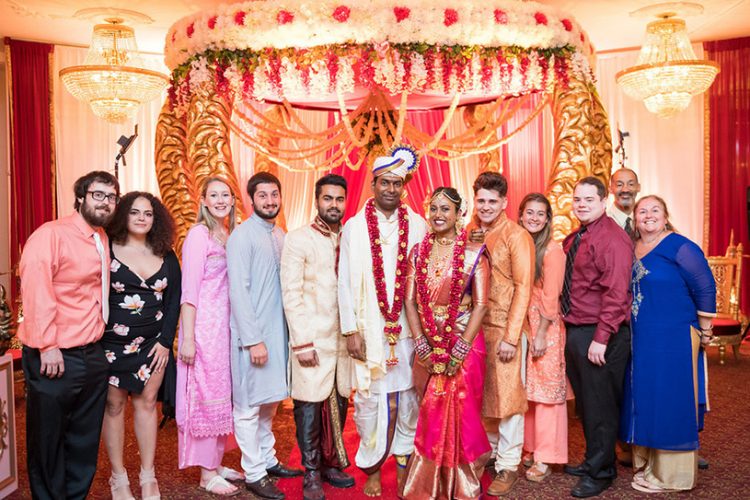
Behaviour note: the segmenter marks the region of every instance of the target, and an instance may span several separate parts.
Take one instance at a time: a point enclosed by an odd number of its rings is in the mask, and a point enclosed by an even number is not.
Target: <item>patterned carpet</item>
[[[662,495],[658,498],[720,498],[724,500],[750,498],[750,432],[747,427],[750,416],[750,344],[742,348],[741,357],[738,362],[728,353],[727,363],[720,367],[715,349],[710,351],[710,394],[712,411],[707,418],[706,429],[702,436],[702,454],[710,463],[710,469],[700,472],[698,487],[689,493]],[[177,470],[176,433],[175,421],[170,421],[159,433],[157,460],[157,474],[164,499],[216,498],[198,489],[199,470]],[[557,467],[546,483],[536,484],[521,479],[509,498],[555,499],[569,497],[569,491],[576,479],[566,475]],[[299,452],[296,447],[291,402],[287,402],[280,409],[274,423],[277,440],[277,452],[282,461],[299,464]],[[20,489],[8,498],[16,499],[30,498],[25,467],[25,407],[23,397],[16,396],[16,413],[18,442]],[[621,467],[613,487],[600,498],[640,498],[648,495],[637,492],[630,487],[631,472]],[[136,497],[140,498],[137,482],[138,472],[138,453],[132,430],[132,417],[129,413],[128,422],[130,431],[126,436],[126,461]],[[105,451],[101,446],[99,460],[99,469],[89,498],[99,499],[109,498],[108,476],[109,468]],[[353,500],[365,498],[361,491],[364,477],[353,465],[347,470],[357,478],[357,484],[353,489],[337,490],[326,485],[327,498]],[[583,440],[580,422],[571,419],[570,440],[570,461],[579,461],[583,452]],[[384,469],[384,498],[395,498],[395,470],[391,459]],[[289,499],[301,499],[301,479],[280,481],[279,485],[286,492]],[[346,440],[352,462],[356,448],[357,437],[350,414],[346,429]],[[239,470],[240,454],[236,449],[226,454],[225,463]],[[251,494],[243,490],[236,498],[255,498]]]

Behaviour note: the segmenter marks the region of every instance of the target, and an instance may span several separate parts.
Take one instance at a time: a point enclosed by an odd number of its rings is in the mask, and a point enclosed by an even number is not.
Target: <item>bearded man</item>
[[[378,157],[373,164],[372,198],[367,201],[364,208],[346,223],[343,231],[339,272],[339,308],[342,334],[347,338],[347,349],[353,360],[354,418],[361,440],[354,462],[369,476],[363,491],[368,497],[381,495],[380,467],[391,453],[396,458],[399,486],[403,482],[408,456],[413,452],[418,410],[418,403],[412,380],[414,347],[403,306],[405,289],[407,256],[410,248],[422,240],[426,232],[426,222],[401,201],[405,186],[419,162],[416,154],[408,147],[396,147],[385,157]]]
[[[76,213],[42,225],[27,240],[20,262],[21,293],[25,317],[18,334],[23,346],[22,361],[27,388],[27,466],[32,497],[42,499],[63,498],[86,499],[96,470],[99,443],[107,393],[109,366],[100,343],[108,318],[110,260],[107,236],[103,228],[112,218],[119,195],[119,184],[115,177],[105,171],[93,171],[78,179],[74,186]]]
[[[231,312],[231,360],[235,437],[242,453],[241,464],[245,474],[246,488],[258,497],[279,500],[285,496],[268,476],[291,477],[302,475],[302,471],[288,468],[281,464],[275,456],[275,440],[272,430],[272,422],[279,403],[288,397],[287,373],[288,359],[288,333],[283,309],[279,269],[285,232],[274,223],[282,207],[281,186],[279,179],[267,172],[259,172],[248,179],[247,192],[252,201],[253,213],[248,219],[232,232],[227,242],[227,269],[229,280]]]
[[[321,500],[325,497],[322,486],[323,480],[337,488],[346,488],[354,485],[354,479],[343,471],[349,464],[342,436],[351,389],[350,374],[351,361],[347,353],[345,340],[340,333],[338,310],[338,261],[342,219],[346,202],[346,180],[339,175],[329,174],[317,180],[315,187],[317,215],[312,223],[291,232],[287,235],[281,261],[281,279],[284,307],[289,328],[292,355],[291,364],[291,394],[294,401],[294,413],[297,440],[305,470],[302,497],[306,500]]]

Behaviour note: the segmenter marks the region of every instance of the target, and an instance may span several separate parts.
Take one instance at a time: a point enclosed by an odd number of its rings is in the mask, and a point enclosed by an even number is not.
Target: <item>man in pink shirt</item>
[[[27,465],[31,491],[34,498],[45,499],[59,498],[82,499],[86,497],[96,470],[100,433],[105,406],[109,365],[99,341],[106,326],[109,306],[108,297],[110,259],[107,236],[102,228],[111,220],[119,195],[118,181],[108,172],[94,171],[78,179],[74,185],[76,213],[44,224],[29,237],[20,260],[21,292],[25,318],[18,335],[24,346],[22,362],[27,385]]]

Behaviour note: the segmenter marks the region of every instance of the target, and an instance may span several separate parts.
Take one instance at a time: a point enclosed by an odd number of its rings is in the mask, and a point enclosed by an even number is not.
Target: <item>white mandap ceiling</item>
[[[141,52],[163,53],[164,36],[170,25],[181,17],[214,5],[219,2],[207,0],[0,0],[0,36],[37,41],[84,46],[89,46],[93,21],[75,19],[73,15],[77,10],[98,7],[117,7],[141,12],[155,20],[152,24],[133,24]],[[629,12],[659,2],[651,0],[542,0],[543,3],[555,6],[573,15],[586,30],[598,51],[635,47],[641,45],[647,19],[630,17]],[[750,0],[703,0],[704,11],[703,15],[687,18],[688,30],[693,41],[701,41],[750,36]],[[410,0],[403,0],[404,5]]]

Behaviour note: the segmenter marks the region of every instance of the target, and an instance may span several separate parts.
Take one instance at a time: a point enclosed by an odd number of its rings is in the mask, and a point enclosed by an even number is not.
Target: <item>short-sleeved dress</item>
[[[110,368],[109,384],[135,393],[140,394],[151,375],[150,365],[152,360],[148,355],[157,342],[171,350],[179,316],[181,280],[179,263],[173,251],[166,255],[159,270],[151,276],[145,278],[138,275],[125,264],[118,260],[111,248],[109,318],[102,342]]]

